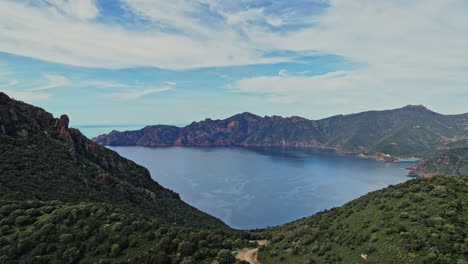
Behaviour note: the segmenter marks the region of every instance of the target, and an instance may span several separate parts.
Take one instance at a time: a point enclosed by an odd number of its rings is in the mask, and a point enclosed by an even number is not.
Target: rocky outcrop
[[[183,127],[160,125],[146,127],[140,130],[121,132],[116,131],[96,137],[92,140],[104,145],[120,146],[125,145],[160,146],[228,146],[232,145],[243,146],[294,146],[337,149],[340,153],[360,154],[377,157],[379,160],[390,161],[399,157],[414,156],[425,156],[441,148],[450,148],[468,146],[468,114],[447,116],[435,113],[422,106],[410,105],[399,109],[383,111],[372,111],[348,115],[339,115],[319,120],[310,120],[296,116],[285,118],[278,116],[268,116],[262,117],[249,113],[242,113],[223,120],[215,120],[209,119],[199,122],[194,122],[187,126]]]
[[[163,187],[153,180],[148,170],[97,143],[90,140],[81,134],[79,130],[69,127],[70,121],[66,114],[57,119],[44,110],[12,99],[5,94],[0,92],[0,173],[0,198],[35,200],[58,200],[72,202],[93,201],[114,203],[122,205],[133,210],[142,211],[169,223],[177,223],[194,226],[213,227],[226,227],[221,221],[198,210],[181,201],[177,193]]]
[[[461,176],[468,175],[468,148],[456,148],[437,154],[415,166],[409,167],[410,172],[408,174],[409,177],[421,177],[428,178],[437,175],[457,176]]]
[[[76,153],[75,140],[80,141],[81,137],[78,137],[74,140],[70,132],[69,127],[69,119],[67,115],[63,115],[58,119],[56,119],[54,127],[59,132],[61,136],[64,140],[64,145],[70,154],[71,157],[75,160],[76,160]]]

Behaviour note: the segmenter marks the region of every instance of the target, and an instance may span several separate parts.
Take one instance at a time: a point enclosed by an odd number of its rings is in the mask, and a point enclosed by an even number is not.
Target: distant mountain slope
[[[247,113],[239,114],[223,120],[215,120],[207,119],[181,128],[173,126],[159,125],[146,127],[140,130],[121,132],[113,131],[92,140],[105,145],[127,145],[160,146],[174,145],[179,146],[232,145],[255,146],[304,146],[309,147],[332,148],[344,153],[375,155],[390,159],[386,154],[399,157],[410,156],[424,156],[439,149],[458,147],[468,147],[468,114],[454,115],[442,115],[431,111],[421,106],[407,106],[399,109],[383,111],[372,111],[355,114],[335,116],[316,121],[298,117],[283,118],[278,116],[262,117]]]
[[[468,148],[455,148],[436,155],[428,159],[417,165],[410,168],[411,170],[408,176],[430,177],[436,175],[442,175],[457,176],[468,175]]]
[[[468,176],[460,177],[447,177],[437,176],[429,179],[419,178],[367,194],[338,208],[331,209],[284,225],[261,231],[263,237],[270,240],[270,245],[261,248],[258,254],[260,262],[269,264],[284,263],[468,263],[468,206]]]
[[[0,91],[0,199],[17,200],[31,199],[46,200],[58,200],[68,202],[80,202],[84,201],[103,202],[121,205],[134,211],[142,211],[164,222],[195,226],[212,227],[226,227],[221,221],[192,207],[181,201],[178,194],[161,186],[152,179],[147,169],[142,167],[110,150],[86,138],[77,130],[68,127],[69,120],[66,115],[57,120],[49,113],[39,108],[11,99]]]

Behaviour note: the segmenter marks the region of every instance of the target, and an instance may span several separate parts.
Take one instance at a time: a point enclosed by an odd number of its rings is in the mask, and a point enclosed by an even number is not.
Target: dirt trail
[[[256,241],[249,241],[252,242],[257,242],[257,243],[259,247],[252,249],[245,249],[238,252],[237,253],[235,257],[237,259],[242,261],[246,261],[251,264],[261,264],[257,259],[257,253],[260,246],[269,244],[268,243],[268,241],[264,240],[260,240]]]

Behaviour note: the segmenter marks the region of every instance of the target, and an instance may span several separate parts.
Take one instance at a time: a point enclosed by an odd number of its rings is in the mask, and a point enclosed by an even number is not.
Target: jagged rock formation
[[[276,116],[268,116],[262,117],[249,113],[239,114],[223,120],[213,120],[209,119],[199,122],[194,122],[185,127],[181,127],[162,125],[149,126],[140,130],[122,132],[114,131],[92,139],[100,144],[113,146],[124,145],[160,146],[199,146],[222,145],[257,146],[291,146],[329,148],[335,149],[339,152],[377,156],[384,160],[393,160],[395,156],[399,157],[418,156],[426,156],[439,149],[468,146],[468,114],[454,115],[444,115],[433,112],[422,106],[410,105],[399,109],[383,111],[372,111],[348,115],[340,115],[318,120],[310,120],[295,116],[287,118]]]
[[[426,160],[415,166],[408,168],[411,170],[408,176],[415,177],[431,177],[436,175],[440,175],[459,176],[468,175],[468,148],[458,148],[440,153]]]
[[[116,153],[86,138],[77,129],[69,128],[69,116],[63,115],[57,119],[42,109],[11,99],[5,94],[0,92],[0,199],[33,199],[46,200],[107,202],[124,206],[137,211],[144,211],[151,215],[164,221],[195,226],[216,227],[226,227],[221,221],[201,212],[181,201],[178,194],[161,186],[152,179],[148,170],[120,156]]]

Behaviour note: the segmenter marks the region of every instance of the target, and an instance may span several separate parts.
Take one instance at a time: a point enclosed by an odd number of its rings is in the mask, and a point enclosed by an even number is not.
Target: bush
[[[60,237],[60,242],[66,244],[67,244],[73,241],[73,235],[71,234],[62,234]]]
[[[235,262],[235,259],[231,253],[228,249],[223,249],[218,252],[217,256],[219,264],[231,264]]]
[[[111,255],[112,257],[116,257],[120,255],[121,250],[119,245],[117,244],[113,244],[111,248]]]
[[[33,221],[32,220],[30,216],[18,216],[15,221],[15,225],[20,226],[24,226],[29,224]]]

